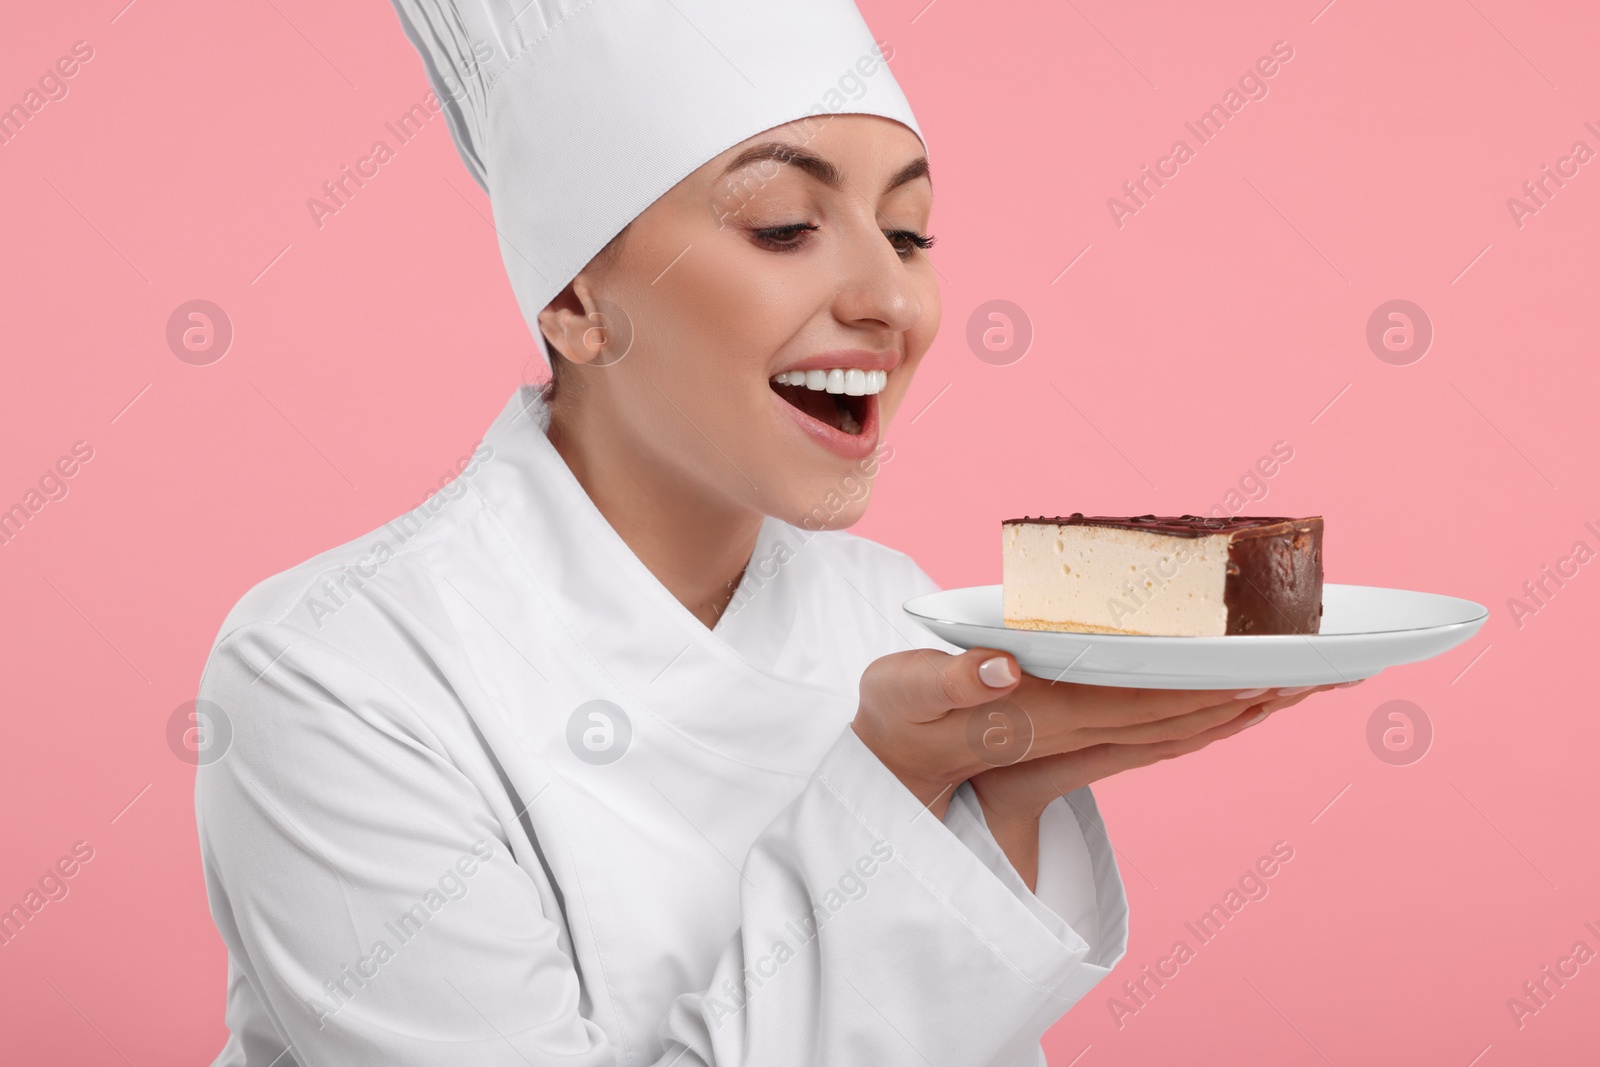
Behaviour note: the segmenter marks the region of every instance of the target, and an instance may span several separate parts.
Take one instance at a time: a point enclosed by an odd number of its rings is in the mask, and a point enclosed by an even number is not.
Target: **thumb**
[[[1021,671],[1012,655],[995,650],[978,648],[955,655],[932,649],[915,649],[886,656],[870,664],[861,681],[862,704],[882,713],[918,723],[938,719],[952,709],[978,706],[1014,689],[1021,680]]]

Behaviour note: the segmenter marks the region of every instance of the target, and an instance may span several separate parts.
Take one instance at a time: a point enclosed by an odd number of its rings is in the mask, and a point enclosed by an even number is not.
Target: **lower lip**
[[[877,447],[879,432],[878,414],[880,393],[863,396],[865,409],[861,432],[857,434],[849,434],[806,414],[769,388],[773,398],[809,437],[835,454],[847,459],[860,460],[872,454]]]

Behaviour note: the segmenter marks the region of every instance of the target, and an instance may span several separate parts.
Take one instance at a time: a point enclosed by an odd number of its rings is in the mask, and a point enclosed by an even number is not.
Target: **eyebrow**
[[[829,160],[794,145],[778,141],[768,141],[756,144],[740,152],[723,171],[723,177],[739,169],[758,162],[773,160],[794,166],[830,189],[841,190],[848,180],[847,175]],[[918,178],[927,178],[931,185],[931,174],[928,160],[924,155],[904,166],[889,178],[882,191],[885,194]]]

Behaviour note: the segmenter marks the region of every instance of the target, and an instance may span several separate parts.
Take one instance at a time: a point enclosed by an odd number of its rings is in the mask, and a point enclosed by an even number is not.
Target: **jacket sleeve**
[[[958,791],[943,823],[931,816],[847,726],[798,799],[760,836],[747,858],[742,885],[742,929],[721,959],[709,990],[678,998],[661,1033],[681,1063],[859,1063],[959,1065],[1040,1063],[1039,1041],[1045,1031],[1110,970],[1127,946],[1124,891],[1098,814],[1086,789],[1052,805],[1041,853],[1040,897],[1028,891],[987,830],[969,786]]]
[[[371,669],[304,632],[261,622],[231,633],[214,649],[200,684],[201,706],[231,732],[225,752],[196,768],[196,813],[210,912],[229,950],[228,1042],[216,1067],[360,1067],[364,1065],[565,1065],[599,1067],[619,1062],[599,1028],[585,1018],[585,995],[568,953],[559,903],[503,798],[486,795],[406,697],[418,690],[415,665],[397,660]]]
[[[487,798],[388,678],[302,633],[255,623],[220,642],[202,680],[201,697],[225,716],[232,734],[223,756],[197,768],[196,805],[208,897],[230,955],[229,1024],[234,1033],[219,1065],[560,1065],[599,1067],[649,1060],[613,1046],[588,1015],[588,997],[566,947],[557,887],[525,855],[495,798]],[[709,987],[680,995],[660,1027],[662,1065],[907,1064],[1037,1064],[1041,1034],[1108,971],[1124,949],[1126,902],[1092,797],[1056,813],[1052,845],[1042,847],[1039,895],[1029,893],[988,834],[969,789],[957,796],[943,822],[931,817],[847,726],[799,796],[757,839],[744,861],[740,929],[722,953]]]

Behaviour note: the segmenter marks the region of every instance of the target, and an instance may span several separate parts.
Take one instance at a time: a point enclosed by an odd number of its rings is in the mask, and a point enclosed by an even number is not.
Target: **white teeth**
[[[772,378],[775,384],[801,386],[813,391],[825,391],[832,394],[856,395],[871,395],[882,391],[887,385],[887,370],[865,370],[858,368],[833,368],[804,371],[798,370],[781,372]]]

